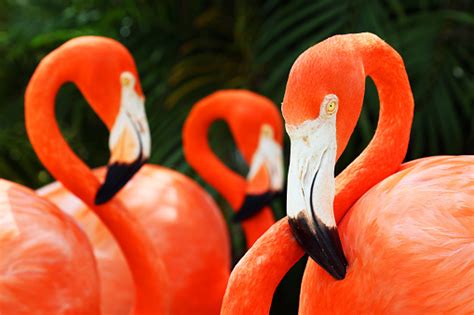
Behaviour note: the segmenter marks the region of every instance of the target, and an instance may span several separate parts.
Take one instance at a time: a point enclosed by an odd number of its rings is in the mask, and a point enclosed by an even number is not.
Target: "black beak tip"
[[[238,212],[234,215],[232,220],[236,223],[241,222],[250,218],[254,216],[260,212],[265,206],[269,205],[276,195],[276,193],[271,191],[266,192],[258,195],[248,194],[246,195],[243,203]]]
[[[100,205],[105,203],[114,197],[126,184],[139,170],[144,164],[145,164],[146,160],[138,159],[136,161],[130,164],[120,163],[115,163],[108,166],[106,177],[104,182],[99,189],[96,194],[94,201],[95,205]]]
[[[296,218],[290,217],[288,221],[292,230],[294,237],[307,254],[333,277],[337,280],[343,280],[346,275],[346,268],[348,264],[342,249],[342,246],[336,228],[327,226],[317,219],[315,223],[314,229],[309,226],[308,221],[303,212],[300,212]]]
[[[330,270],[329,270],[325,268],[324,269],[329,272],[331,276],[337,280],[341,280],[345,279],[346,273],[346,269],[347,265],[345,264],[337,268],[333,268]]]
[[[232,222],[236,223],[243,222],[241,221],[245,220],[246,216],[244,216],[242,211],[240,210],[232,216]]]
[[[110,190],[106,189],[107,188],[104,183],[104,185],[101,186],[97,192],[94,200],[94,204],[96,205],[100,205],[105,203],[111,199],[115,194],[113,193],[109,193]]]

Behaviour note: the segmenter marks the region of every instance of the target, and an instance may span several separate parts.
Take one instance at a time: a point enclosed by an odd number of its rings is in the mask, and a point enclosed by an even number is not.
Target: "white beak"
[[[336,117],[335,112],[328,115],[324,112],[326,99],[322,105],[320,117],[314,120],[305,122],[297,126],[287,125],[286,127],[291,141],[290,162],[288,178],[287,212],[294,235],[300,244],[310,256],[336,279],[344,279],[347,263],[343,253],[335,222],[333,206],[335,191],[334,169],[336,160]]]
[[[144,106],[144,98],[137,94],[135,90],[135,77],[130,72],[123,72],[120,78],[122,84],[120,109],[109,136],[109,146],[111,153],[106,178],[96,194],[95,203],[100,204],[104,203],[111,199],[136,173],[147,160],[150,155],[151,140],[149,128]]]
[[[250,218],[257,214],[266,206],[268,206],[282,189],[284,180],[283,173],[283,156],[281,144],[275,140],[273,128],[269,124],[264,124],[261,129],[258,147],[253,155],[247,179],[247,186],[245,198],[234,218],[235,221],[242,221]]]

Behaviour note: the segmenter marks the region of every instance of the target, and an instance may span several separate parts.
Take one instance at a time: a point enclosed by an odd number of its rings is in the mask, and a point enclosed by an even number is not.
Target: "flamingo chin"
[[[400,171],[382,181],[367,192],[353,205],[338,226],[349,265],[345,281],[335,281],[322,269],[312,261],[308,261],[302,284],[300,303],[300,314],[331,313],[445,313],[466,314],[474,311],[474,302],[469,292],[473,291],[474,265],[472,255],[474,251],[472,221],[474,214],[474,158],[470,156],[439,156],[412,161],[402,166]],[[336,295],[345,297],[335,300]]]
[[[218,314],[230,272],[230,240],[223,217],[211,197],[193,181],[177,172],[160,167],[146,164],[123,189],[118,196],[143,227],[155,247],[159,248],[168,280],[172,285],[167,289],[170,301],[170,314]],[[67,191],[57,182],[41,188],[38,193],[52,201],[77,220],[93,244],[101,282],[102,314],[129,314],[133,306],[135,294],[131,275],[123,255],[109,231],[83,203]],[[93,171],[100,179],[105,176],[105,167]]]

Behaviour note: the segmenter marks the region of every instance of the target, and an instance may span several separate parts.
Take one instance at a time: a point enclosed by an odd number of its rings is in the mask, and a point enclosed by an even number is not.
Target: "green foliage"
[[[192,105],[202,97],[218,89],[231,88],[248,88],[267,96],[277,104],[281,102],[289,69],[298,55],[312,45],[334,34],[367,31],[377,34],[398,50],[404,59],[415,98],[416,110],[407,160],[429,155],[473,153],[474,145],[474,78],[473,6],[471,1],[388,0],[384,2],[372,0],[340,1],[284,1],[280,0],[244,1],[119,1],[27,1],[2,0],[0,4],[0,117],[0,176],[36,188],[52,180],[39,163],[27,140],[23,116],[23,94],[28,81],[40,59],[67,39],[81,35],[94,34],[116,38],[129,48],[136,59],[147,100],[147,107],[153,139],[152,162],[170,167],[197,178],[183,158],[180,133],[183,122]],[[108,159],[106,131],[74,87],[66,86],[57,98],[57,116],[64,134],[77,153],[92,166],[104,165]],[[378,114],[378,102],[376,90],[369,79],[363,110],[356,131],[338,165],[338,171],[346,166],[369,142],[376,125]],[[246,167],[234,148],[231,137],[223,124],[217,124],[210,133],[212,144],[218,155],[236,170],[244,171]],[[298,284],[303,264],[278,289],[272,312],[284,314],[294,312],[297,301]],[[243,241],[239,228],[231,223],[236,257],[241,254]],[[279,199],[274,206],[278,218],[284,215],[284,202]],[[231,212],[220,198],[228,219]],[[212,188],[205,186],[216,196]]]

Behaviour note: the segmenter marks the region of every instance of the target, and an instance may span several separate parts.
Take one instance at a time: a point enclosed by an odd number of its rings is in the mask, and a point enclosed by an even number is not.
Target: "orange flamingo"
[[[165,176],[180,179],[174,183],[162,175],[165,169],[146,164],[119,195],[129,210],[138,215],[140,222],[154,234],[155,245],[173,250],[173,244],[170,240],[180,241],[175,234],[181,235],[183,242],[194,243],[204,242],[208,244],[209,255],[216,262],[211,262],[214,275],[205,275],[206,268],[202,266],[202,282],[215,277],[216,288],[211,287],[206,283],[206,290],[202,290],[204,297],[198,294],[199,284],[183,277],[181,270],[186,268],[187,255],[176,256],[164,262],[177,273],[175,277],[182,288],[180,297],[184,299],[186,294],[197,297],[187,306],[181,306],[186,311],[202,310],[209,313],[218,313],[225,287],[219,280],[228,278],[230,254],[228,237],[224,234],[220,218],[217,214],[217,208],[210,198],[195,200],[193,207],[188,208],[192,213],[182,215],[190,218],[191,222],[183,223],[188,226],[195,222],[201,224],[203,228],[200,233],[196,233],[196,228],[182,231],[181,220],[172,220],[176,201],[163,196],[171,191],[169,185],[182,190],[197,190],[195,182],[191,183],[183,176],[170,171]],[[124,258],[110,233],[89,209],[76,197],[70,193],[58,181],[38,190],[38,194],[47,198],[76,219],[83,228],[94,246],[94,250],[102,283],[101,292],[104,297],[102,307],[104,314],[126,314],[133,304],[133,283]],[[283,179],[280,173],[282,162],[277,159],[281,154],[281,146],[277,146],[276,159],[278,166],[267,160],[259,161],[268,151],[260,152],[258,143],[263,142],[263,150],[267,147],[268,136],[274,131],[282,136],[282,124],[275,106],[267,99],[247,91],[223,91],[211,95],[196,104],[192,112],[196,113],[203,105],[205,110],[209,107],[226,105],[233,107],[235,112],[261,111],[261,115],[248,119],[242,114],[234,113],[236,118],[230,117],[234,130],[240,130],[238,126],[244,124],[249,132],[244,139],[237,137],[243,151],[247,149],[254,162],[251,167],[265,170],[277,168],[270,180],[281,183]],[[103,179],[106,170],[102,168],[95,171],[96,175]],[[194,142],[195,132],[182,136]],[[206,236],[209,232],[209,224],[213,225],[214,236]],[[200,121],[200,114],[189,116],[193,125],[195,116]],[[185,149],[185,153],[195,161],[194,155]],[[208,296],[209,292],[216,292],[214,299]],[[246,190],[243,182],[241,199]],[[270,140],[270,154],[274,146]],[[180,212],[186,211],[184,203]],[[272,191],[271,187],[264,186],[268,191]],[[188,124],[188,130],[192,130],[192,126]],[[238,175],[233,175],[243,181]],[[252,178],[252,182],[259,183]]]
[[[27,131],[33,146],[43,164],[65,187],[76,195],[96,214],[100,221],[89,212],[71,209],[93,241],[100,276],[102,300],[101,308],[103,314],[128,314],[133,304],[137,314],[209,314],[218,313],[228,277],[230,267],[228,236],[223,218],[211,198],[193,181],[171,170],[147,165],[119,195],[107,202],[127,182],[146,160],[150,147],[149,131],[144,109],[144,100],[133,59],[127,50],[115,40],[98,37],[83,37],[69,41],[44,58],[35,72],[28,86],[25,99]],[[54,99],[58,90],[66,81],[76,84],[96,113],[111,131],[109,142],[111,157],[107,172],[103,169],[97,171],[101,178],[106,177],[102,186],[97,177],[71,150],[62,137],[54,116]],[[50,188],[51,200],[66,200],[63,206],[67,208],[78,202],[71,197],[64,197],[61,192]],[[113,237],[120,246],[120,250],[115,246]],[[125,259],[128,265],[122,264]]]
[[[336,281],[312,260],[308,261],[302,284],[299,310],[301,314],[331,313],[444,313],[466,314],[474,312],[472,293],[474,289],[474,234],[472,229],[474,213],[474,156],[450,156],[425,158],[401,165],[407,149],[413,112],[413,98],[402,59],[391,47],[375,35],[364,33],[332,37],[310,48],[297,59],[290,73],[282,108],[291,142],[291,158],[288,179],[288,219],[282,219],[263,235],[234,269],[225,295],[222,314],[267,314],[275,287],[288,270],[303,254],[303,249],[335,278],[344,280]],[[335,161],[343,151],[355,126],[362,104],[366,76],[371,76],[378,89],[381,107],[378,126],[374,138],[362,154],[334,180],[333,175]],[[348,263],[347,275],[345,258],[339,247],[339,237],[336,231],[337,221]]]
[[[268,205],[276,194],[282,190],[283,180],[283,173],[282,140],[283,128],[280,115],[274,104],[268,99],[252,92],[243,90],[228,90],[217,92],[201,100],[194,106],[185,123],[183,130],[183,145],[185,156],[190,165],[211,185],[220,192],[236,212],[235,220],[241,221],[249,248],[274,222],[274,218],[271,210]],[[238,148],[250,167],[247,178],[242,177],[231,170],[220,161],[211,150],[207,140],[208,129],[215,120],[224,120],[229,126]]]
[[[86,237],[70,218],[45,199],[39,197],[31,190],[14,183],[0,179],[0,313],[6,315],[13,314],[98,314],[100,301],[98,277],[92,250]]]

